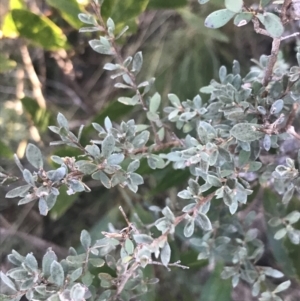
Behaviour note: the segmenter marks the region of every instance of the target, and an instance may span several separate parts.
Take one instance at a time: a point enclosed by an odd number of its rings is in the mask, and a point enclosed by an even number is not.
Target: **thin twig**
[[[24,67],[27,73],[31,83],[32,84],[33,94],[40,108],[45,109],[46,109],[46,101],[43,95],[42,90],[42,86],[36,73],[28,50],[27,46],[23,44],[24,45],[20,45],[20,51],[24,65]]]
[[[3,240],[7,237],[11,237],[15,236],[25,241],[30,243],[33,246],[41,250],[45,250],[50,247],[51,247],[56,254],[60,257],[64,257],[68,254],[68,250],[54,244],[54,243],[46,241],[30,234],[19,231],[15,231],[15,229],[10,229],[0,228],[0,236]]]

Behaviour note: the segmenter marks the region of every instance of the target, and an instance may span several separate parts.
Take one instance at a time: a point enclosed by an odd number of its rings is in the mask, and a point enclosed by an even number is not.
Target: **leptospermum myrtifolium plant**
[[[251,210],[242,220],[237,213],[248,207],[247,199],[259,185],[275,189],[282,198],[281,215],[269,217],[269,225],[275,228],[274,235],[275,241],[286,237],[294,244],[300,244],[300,231],[294,226],[300,220],[300,212],[294,211],[287,213],[285,209],[294,195],[300,192],[300,151],[292,158],[283,155],[281,146],[300,137],[295,130],[293,124],[299,105],[300,93],[300,50],[297,55],[298,66],[288,67],[279,56],[280,42],[289,37],[285,35],[285,25],[297,18],[298,1],[287,0],[281,1],[262,0],[249,7],[241,0],[224,0],[225,8],[212,13],[205,19],[205,25],[210,28],[221,27],[232,19],[234,24],[240,27],[252,21],[256,32],[273,39],[271,56],[263,55],[244,78],[240,74],[240,64],[235,60],[231,71],[222,66],[219,71],[219,79],[200,89],[201,93],[209,94],[209,100],[205,103],[198,94],[193,99],[182,100],[172,93],[168,94],[169,106],[161,108],[161,94],[151,93],[155,78],[139,82],[136,77],[143,66],[143,53],[138,52],[126,58],[121,57],[116,40],[124,34],[128,27],[116,33],[114,22],[110,17],[104,22],[101,13],[102,0],[95,0],[91,3],[94,15],[80,14],[79,19],[87,25],[80,32],[98,32],[101,36],[88,42],[95,52],[113,57],[112,62],[105,64],[104,69],[109,71],[113,80],[118,79],[114,87],[131,91],[131,96],[121,97],[117,100],[126,105],[140,107],[147,117],[148,124],[136,124],[134,120],[113,124],[108,116],[103,124],[93,124],[97,138],[86,145],[80,144],[83,125],[76,134],[70,131],[68,121],[61,113],[57,117],[57,125],[49,128],[60,138],[51,145],[64,144],[78,149],[82,152],[78,158],[51,156],[52,161],[60,166],[54,170],[45,170],[41,151],[35,145],[29,144],[26,150],[26,157],[34,171],[25,170],[16,156],[15,160],[26,183],[8,192],[6,198],[20,197],[19,205],[37,201],[40,213],[45,216],[53,207],[62,186],[66,186],[68,194],[91,191],[84,181],[89,176],[108,189],[118,186],[136,193],[145,180],[137,173],[141,159],[146,159],[151,169],[162,169],[169,165],[178,170],[189,170],[190,176],[186,188],[178,193],[178,198],[182,200],[182,212],[174,212],[167,206],[161,209],[161,217],[152,224],[162,233],[157,237],[153,237],[150,226],[140,228],[129,220],[120,207],[128,226],[117,233],[103,232],[103,237],[93,242],[87,230],[81,231],[80,240],[84,250],[80,255],[71,247],[67,258],[60,261],[51,249],[47,250],[40,265],[31,253],[24,257],[14,250],[7,258],[15,266],[5,274],[1,272],[1,279],[7,288],[7,295],[1,295],[1,300],[19,300],[25,295],[28,300],[130,300],[146,292],[158,279],[145,279],[142,270],[148,265],[155,264],[170,268],[188,268],[177,262],[170,262],[171,250],[169,243],[179,224],[184,225],[183,235],[199,250],[198,260],[206,259],[212,264],[217,260],[224,260],[226,265],[220,276],[225,279],[231,278],[233,288],[241,281],[247,282],[252,289],[252,295],[258,297],[260,301],[282,300],[280,293],[289,288],[291,281],[286,278],[273,282],[272,278],[283,278],[284,274],[280,271],[267,266],[258,266],[258,262],[264,252],[264,244],[259,238],[259,230],[251,226],[256,214]],[[95,286],[90,268],[106,265],[115,271],[113,275],[106,273],[99,273],[100,287]],[[211,213],[210,207],[213,202],[219,203]],[[7,174],[1,173],[4,183],[8,178]],[[209,0],[198,0],[202,5]],[[267,154],[270,162],[263,161]]]

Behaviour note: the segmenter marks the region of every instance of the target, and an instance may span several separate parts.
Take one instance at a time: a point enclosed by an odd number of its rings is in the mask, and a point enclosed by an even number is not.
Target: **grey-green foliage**
[[[281,278],[285,275],[279,270],[257,265],[264,252],[264,244],[260,239],[260,231],[252,226],[256,215],[252,210],[241,220],[237,213],[248,205],[248,196],[252,194],[257,182],[275,189],[282,197],[282,215],[269,218],[269,226],[276,228],[274,237],[277,241],[287,236],[292,244],[300,244],[300,232],[296,225],[300,218],[299,211],[286,212],[287,205],[300,188],[300,150],[297,158],[286,157],[284,162],[280,146],[294,137],[300,138],[292,125],[299,103],[299,66],[288,67],[279,55],[276,66],[270,65],[271,57],[263,55],[245,77],[240,76],[240,63],[234,60],[232,70],[222,66],[219,71],[219,79],[211,81],[209,85],[201,88],[200,92],[208,95],[209,100],[205,103],[199,94],[192,99],[180,100],[174,93],[167,94],[170,106],[162,107],[163,100],[160,94],[151,92],[155,79],[138,82],[136,77],[143,65],[143,55],[140,51],[124,59],[120,56],[115,41],[126,32],[127,27],[117,33],[113,20],[109,17],[105,23],[99,15],[80,14],[79,19],[90,26],[80,30],[86,32],[100,31],[100,39],[90,40],[90,46],[97,52],[114,57],[115,61],[105,64],[104,69],[112,72],[111,78],[118,81],[114,87],[129,90],[132,96],[118,97],[121,103],[141,108],[149,124],[136,124],[133,119],[116,125],[107,117],[102,125],[93,122],[96,137],[87,145],[81,145],[82,125],[77,135],[70,130],[68,120],[60,112],[57,117],[57,126],[49,126],[50,130],[60,137],[50,145],[67,145],[78,149],[82,155],[77,157],[50,157],[59,167],[48,171],[40,150],[32,144],[27,145],[26,157],[32,168],[24,169],[19,159],[14,157],[26,183],[7,192],[6,198],[20,197],[19,205],[38,200],[39,211],[44,216],[54,206],[62,186],[66,186],[68,194],[91,191],[84,181],[90,177],[108,189],[118,185],[135,193],[145,180],[138,172],[141,160],[146,158],[150,169],[163,168],[170,165],[177,170],[189,170],[190,176],[186,188],[178,192],[178,198],[184,200],[179,211],[169,206],[156,210],[161,216],[151,224],[138,227],[127,220],[128,226],[120,231],[102,233],[104,237],[94,242],[87,231],[83,230],[80,237],[84,252],[79,254],[71,247],[68,258],[59,261],[52,250],[46,251],[40,268],[32,253],[24,257],[14,251],[7,258],[16,266],[5,274],[1,272],[0,276],[9,291],[0,300],[18,300],[24,295],[30,300],[129,300],[134,296],[147,292],[148,286],[156,283],[158,279],[144,279],[143,270],[147,265],[154,264],[168,267],[175,266],[185,268],[178,262],[172,263],[169,240],[176,232],[176,226],[184,223],[183,234],[199,253],[198,260],[205,259],[212,263],[221,259],[227,264],[220,276],[224,279],[230,278],[235,288],[242,279],[251,286],[253,296],[259,296],[260,301],[283,300],[277,295],[291,285],[289,279],[274,287],[268,277]],[[221,27],[234,17],[234,25],[241,26],[253,20],[264,24],[263,34],[276,38],[283,35],[283,18],[266,10],[270,1],[261,1],[259,13],[246,8],[243,0],[226,0],[224,9],[214,12],[207,17],[205,24],[211,28]],[[95,286],[91,266],[98,268],[106,263],[115,273],[99,273],[100,287]],[[94,0],[93,5],[97,14],[103,1]],[[267,165],[262,159],[267,153],[273,163]],[[154,226],[162,234],[154,238],[151,230]],[[271,67],[271,78],[264,77]],[[4,182],[8,177],[5,173],[1,173]],[[296,57],[300,63],[300,50]],[[209,0],[199,1],[202,5]]]

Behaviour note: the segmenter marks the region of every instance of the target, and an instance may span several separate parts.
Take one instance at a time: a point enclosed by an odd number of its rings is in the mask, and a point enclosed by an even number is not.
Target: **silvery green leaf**
[[[187,190],[182,190],[184,191],[180,191],[177,195],[179,197],[183,199],[190,199],[192,198],[192,194]]]
[[[232,287],[235,288],[238,284],[240,279],[240,275],[237,274],[233,276],[232,279]]]
[[[106,158],[108,158],[114,150],[115,144],[115,140],[113,136],[111,135],[107,135],[105,139],[103,140],[102,145],[102,155]]]
[[[252,295],[253,297],[257,297],[259,295],[260,291],[260,281],[257,281],[253,284],[252,289]]]
[[[25,257],[24,264],[32,270],[35,271],[38,269],[38,264],[36,258],[32,255],[34,254],[30,253]]]
[[[51,248],[49,248],[46,253],[43,257],[42,262],[42,269],[43,275],[46,279],[47,278],[50,276],[50,272],[51,264],[55,261],[57,261],[57,257],[55,253],[54,252]]]
[[[34,145],[30,143],[27,145],[26,152],[26,157],[30,164],[36,168],[39,169],[43,168],[43,158],[40,149]]]
[[[286,162],[287,166],[293,169],[295,168],[295,164],[294,160],[290,158],[286,158]]]
[[[97,23],[92,15],[90,15],[83,13],[79,13],[78,16],[79,20],[84,23],[89,24],[96,25]]]
[[[7,256],[8,260],[8,261],[17,266],[20,266],[24,260],[25,258],[23,256],[19,255],[20,257],[14,255],[14,254],[10,254]],[[15,252],[14,250],[11,252]]]
[[[91,244],[91,237],[89,233],[85,230],[82,230],[80,237],[80,241],[82,245],[85,249],[86,250],[88,250],[90,248]]]
[[[214,127],[210,124],[204,121],[200,121],[199,125],[197,129],[197,132],[199,137],[201,141],[202,142],[206,144],[206,143],[215,138],[216,138],[217,134],[217,133]]]
[[[263,269],[263,270],[265,274],[274,278],[280,278],[284,276],[284,274],[278,270],[274,269],[270,267],[267,267]]]
[[[193,193],[195,195],[199,195],[200,191],[201,193],[200,185],[197,183],[198,182],[192,179],[189,179],[188,183],[191,193]]]
[[[127,186],[132,192],[137,193],[138,189],[138,185],[135,184],[131,182],[132,183],[127,183]]]
[[[244,3],[243,0],[225,0],[225,5],[227,9],[233,12],[236,12],[237,13],[241,11]]]
[[[120,153],[116,153],[111,155],[107,158],[107,163],[110,165],[117,165],[121,163],[124,159],[125,158],[124,154]]]
[[[227,70],[225,66],[221,66],[219,70],[219,77],[222,84],[225,80],[227,74]]]
[[[258,230],[255,228],[251,228],[253,229],[249,229],[246,233],[245,237],[245,241],[248,242],[252,241],[256,238],[258,234]]]
[[[269,151],[271,147],[271,138],[270,136],[266,134],[264,137],[263,142],[263,146],[266,151]]]
[[[159,115],[156,113],[154,113],[150,111],[149,110],[146,114],[146,115],[148,119],[148,120],[153,121],[158,121],[159,119]]]
[[[38,204],[39,212],[41,215],[46,216],[48,213],[48,208],[47,203],[45,197],[41,197],[39,200]]]
[[[193,209],[194,209],[197,204],[196,203],[193,203],[189,204],[183,207],[181,211],[184,212],[189,212]]]
[[[73,282],[77,280],[82,274],[83,270],[82,267],[80,267],[78,268],[71,273],[70,278],[71,282]]]
[[[255,124],[247,123],[241,123],[234,125],[230,132],[231,135],[237,139],[244,142],[249,142],[253,141],[258,140],[264,136],[265,135],[264,133],[259,131],[259,126]]]
[[[106,174],[100,170],[91,175],[93,179],[101,181],[101,182],[105,187],[109,189],[110,187],[111,189],[111,184],[110,180]]]
[[[18,268],[16,268],[8,270],[6,274],[6,275],[15,280],[22,280],[26,279],[29,275],[28,271],[26,270],[22,267]]]
[[[76,301],[80,301],[84,300],[85,290],[85,289],[81,284],[77,283],[71,288],[70,293],[71,300]]]
[[[64,282],[64,271],[62,265],[55,260],[51,263],[50,272],[52,279],[55,284],[60,287],[63,286]]]
[[[140,162],[139,160],[135,160],[133,161],[129,164],[127,168],[127,172],[130,172],[131,173],[137,170],[140,166]]]
[[[69,128],[68,122],[67,120],[63,114],[62,113],[58,113],[57,117],[57,121],[60,127],[62,127],[66,129],[67,131]]]
[[[233,17],[236,13],[231,11],[227,9],[222,9],[213,12],[207,16],[204,23],[206,27],[216,29],[214,28],[219,28],[223,26],[227,23],[229,22],[229,20],[233,18]]]
[[[112,123],[109,117],[107,116],[104,121],[105,128],[108,133],[112,128]]]
[[[49,130],[57,134],[59,134],[59,132],[60,128],[55,126],[48,126]]]
[[[247,170],[250,172],[254,172],[259,170],[262,166],[262,163],[257,161],[253,161],[251,162],[250,162]]]
[[[217,187],[221,187],[222,185],[222,184],[221,180],[217,177],[213,175],[209,175],[208,173],[207,178],[207,182],[213,186]]]
[[[95,267],[102,267],[105,263],[105,261],[101,258],[91,258],[89,259],[89,263],[90,263]]]
[[[271,227],[275,227],[279,226],[282,222],[280,218],[276,217],[272,217],[268,222],[268,223]]]
[[[287,234],[290,240],[293,244],[298,245],[300,244],[300,231],[298,230],[293,229],[293,230],[288,231]]]
[[[281,110],[283,109],[284,103],[282,99],[279,99],[275,101],[272,105],[270,110],[270,114],[272,114],[272,115],[280,113]]]
[[[35,186],[35,182],[33,176],[29,170],[25,169],[23,171],[23,177],[26,182],[30,185],[34,187]]]
[[[288,187],[283,196],[282,201],[283,204],[288,204],[293,196],[295,188],[295,186],[291,183]]]
[[[207,202],[205,203],[199,208],[199,212],[200,212],[206,215],[208,212],[210,208],[211,202]]]
[[[1,270],[0,272],[0,278],[6,286],[7,286],[14,291],[18,292],[17,291],[16,287],[12,280],[7,277]]]
[[[120,69],[120,65],[118,64],[106,63],[103,68],[103,69],[107,70],[112,71]]]
[[[83,27],[79,29],[80,34],[81,33],[86,32],[90,32],[101,31],[101,27],[91,26],[93,27]]]
[[[133,59],[132,56],[128,56],[123,62],[123,66],[126,68],[130,65]]]
[[[234,20],[234,24],[239,27],[243,26],[247,24],[252,20],[253,16],[254,15],[250,12],[242,12],[240,13],[239,13],[235,16]],[[239,71],[238,75],[240,73]]]
[[[216,163],[218,158],[219,152],[216,150],[215,150],[210,154],[209,159],[209,161],[208,162],[210,166],[214,166]]]
[[[232,215],[235,214],[238,208],[238,202],[237,201],[233,201],[231,205],[229,206],[229,210]]]
[[[170,226],[170,222],[166,219],[168,218],[163,217],[165,218],[161,218],[155,221],[155,225],[159,231],[163,232],[162,233],[166,232],[169,228]]]
[[[116,266],[117,264],[116,260],[112,255],[108,254],[105,257],[105,259],[107,266],[111,268],[112,270],[116,270]]]
[[[129,176],[132,182],[132,184],[136,185],[140,185],[144,183],[144,180],[142,176],[136,173],[131,173],[130,176]]]
[[[144,234],[133,234],[133,238],[137,244],[151,244],[154,240],[151,236]]]
[[[100,37],[100,40],[96,39],[88,41],[92,49],[96,52],[101,53],[99,54],[109,55],[113,55],[114,53],[113,49],[112,49],[110,44],[108,40],[105,38],[104,37]]]
[[[77,167],[79,171],[86,175],[89,175],[96,171],[98,168],[99,167],[95,164],[87,161],[77,161],[76,163],[76,167]]]
[[[290,213],[284,218],[284,219],[288,221],[291,224],[297,223],[299,221],[300,217],[300,212],[298,211],[294,211]]]
[[[169,242],[166,242],[160,253],[160,255],[161,261],[164,266],[168,266],[169,262],[170,262],[171,254],[171,249],[168,243]]]
[[[88,270],[81,279],[83,284],[87,287],[91,286],[92,283],[94,278],[95,278],[94,274],[93,276]]]
[[[95,158],[99,158],[100,156],[100,150],[98,146],[94,144],[92,145],[87,145],[85,148],[85,149],[89,154]]]
[[[129,86],[133,86],[134,85],[132,80],[130,76],[126,73],[125,72],[122,76],[123,79],[125,83],[129,85]]]
[[[192,219],[188,221],[184,228],[184,236],[187,237],[191,237],[193,235],[194,231],[194,219]]]
[[[150,132],[148,131],[144,131],[139,134],[133,139],[132,143],[135,148],[140,148],[144,146],[145,146],[145,145],[148,141],[150,136]]]
[[[134,246],[133,242],[129,239],[127,238],[125,241],[125,242],[124,246],[126,251],[128,255],[132,255],[134,251]]]
[[[121,83],[117,83],[113,86],[117,88],[128,89],[133,89],[132,86]]]
[[[31,187],[31,185],[22,185],[24,186],[20,186],[13,189],[8,192],[7,193],[5,196],[7,198],[14,198],[20,196],[18,197],[22,197],[25,196],[30,189]]]
[[[64,164],[64,161],[61,157],[54,155],[52,157],[51,155],[51,160],[56,163],[60,165]]]
[[[181,103],[178,97],[174,94],[168,94],[168,98],[172,104],[175,108],[181,108]]]
[[[96,123],[92,123],[92,125],[94,128],[96,130],[100,133],[106,133],[103,127]]]
[[[143,63],[143,58],[141,50],[140,52],[137,52],[134,57],[133,60],[132,66],[132,70],[130,71],[137,73],[135,74],[139,73],[142,67]]]
[[[66,168],[64,167],[59,167],[59,168],[55,170],[51,170],[47,172],[47,177],[53,182],[57,182],[61,180],[65,177],[66,173]]]
[[[274,238],[277,240],[279,240],[283,238],[287,233],[287,232],[286,228],[283,228],[279,230],[275,233]]]
[[[28,203],[37,199],[37,197],[33,194],[30,194],[26,195],[23,199],[19,200],[18,205],[23,205]]]
[[[119,97],[118,100],[119,102],[124,104],[127,105],[131,105],[133,106],[139,103],[140,102],[139,97],[133,96],[135,97]]]
[[[75,255],[76,256],[71,255],[66,258],[67,262],[73,264],[71,265],[79,264],[79,265],[85,262],[86,258],[86,254],[84,252],[83,254]]]
[[[172,110],[169,114],[168,117],[168,119],[171,121],[176,121],[179,113],[180,111],[177,109]]]
[[[273,292],[274,293],[278,293],[283,291],[289,288],[291,284],[291,281],[289,280],[287,281],[286,281],[277,286]]]
[[[108,18],[107,21],[107,27],[111,29],[113,32],[115,30],[115,26],[114,21],[110,18]]]
[[[248,163],[251,153],[252,152],[248,151],[241,150],[239,154],[239,166],[243,166],[244,165],[247,163]]]
[[[152,97],[151,96],[149,108],[150,112],[156,113],[159,107],[161,102],[161,98],[160,94],[156,92]]]
[[[277,15],[273,14],[274,13],[265,12],[263,16],[264,17],[259,17],[262,15],[258,14],[257,16],[265,27],[268,32],[273,38],[277,38],[281,37],[284,31],[284,28],[280,19]]]
[[[200,213],[198,213],[197,217],[196,215],[196,220],[204,231],[208,231],[212,230],[212,226],[210,221],[208,217],[207,216],[207,215]]]
[[[167,219],[173,222],[175,219],[175,217],[173,213],[169,207],[167,206],[163,208],[162,213]]]

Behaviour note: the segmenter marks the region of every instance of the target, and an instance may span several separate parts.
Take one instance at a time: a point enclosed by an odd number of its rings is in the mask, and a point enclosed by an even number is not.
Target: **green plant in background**
[[[7,258],[15,267],[0,275],[2,282],[6,285],[2,300],[18,300],[25,295],[28,300],[137,300],[159,280],[144,275],[148,266],[159,265],[168,269],[188,267],[172,259],[172,240],[180,228],[182,238],[198,251],[198,260],[207,260],[212,267],[222,260],[224,267],[219,276],[231,280],[233,288],[243,281],[251,287],[252,295],[261,301],[282,300],[281,293],[289,288],[292,280],[299,286],[300,271],[296,256],[284,255],[296,266],[290,271],[283,265],[278,267],[262,266],[260,261],[265,251],[265,245],[255,224],[256,213],[252,210],[257,202],[262,202],[262,190],[273,196],[266,198],[264,215],[273,235],[270,239],[275,247],[274,256],[278,260],[284,254],[282,244],[290,243],[287,248],[299,253],[300,238],[299,221],[300,217],[299,206],[291,200],[299,192],[300,176],[298,170],[300,166],[299,135],[295,129],[294,123],[299,105],[300,50],[296,56],[299,66],[288,67],[279,54],[281,41],[295,35],[284,36],[284,26],[297,18],[297,1],[262,1],[249,6],[241,0],[225,0],[225,8],[212,13],[205,19],[205,25],[210,28],[219,28],[234,18],[234,24],[240,27],[252,21],[256,32],[273,39],[271,54],[261,58],[245,77],[240,76],[240,63],[234,60],[231,73],[224,65],[220,68],[218,81],[212,80],[209,85],[201,88],[200,92],[209,95],[209,100],[206,104],[199,95],[184,101],[174,94],[167,94],[171,106],[163,107],[160,93],[153,93],[155,78],[141,81],[136,78],[143,66],[143,56],[140,51],[123,59],[116,43],[129,27],[117,27],[112,18],[103,19],[102,9],[107,9],[102,0],[91,1],[94,14],[79,13],[79,20],[86,24],[79,32],[100,32],[100,38],[90,40],[91,49],[101,54],[112,56],[115,60],[104,65],[104,69],[110,72],[116,88],[128,90],[131,94],[118,98],[119,103],[136,107],[147,116],[148,124],[138,124],[133,119],[116,124],[106,117],[103,124],[93,123],[93,127],[98,137],[83,145],[84,125],[74,134],[65,115],[57,114],[57,125],[48,128],[60,137],[50,145],[65,145],[77,149],[81,154],[73,157],[55,155],[50,158],[58,168],[46,170],[42,153],[34,144],[27,144],[26,157],[33,169],[26,169],[15,155],[15,161],[26,184],[12,189],[6,194],[7,198],[20,197],[19,205],[37,201],[41,215],[47,215],[56,203],[61,188],[66,187],[68,195],[91,191],[86,179],[91,178],[108,189],[119,187],[135,192],[145,183],[140,171],[141,162],[146,161],[151,170],[172,168],[183,173],[188,170],[189,178],[185,189],[178,192],[179,203],[175,205],[168,199],[163,210],[155,205],[148,208],[155,212],[152,223],[146,224],[136,215],[133,223],[119,207],[128,226],[119,231],[110,226],[110,232],[102,232],[102,237],[94,241],[86,230],[81,231],[80,240],[83,248],[81,252],[71,247],[66,258],[59,261],[53,250],[47,250],[40,266],[32,253],[24,257],[14,250]],[[95,271],[106,264],[111,270],[98,273],[99,284],[95,277]],[[3,171],[0,176],[3,183],[12,178]],[[285,151],[290,144],[289,155]],[[283,197],[278,198],[272,190]],[[198,0],[202,4],[209,1]],[[276,9],[269,4],[276,4]]]

